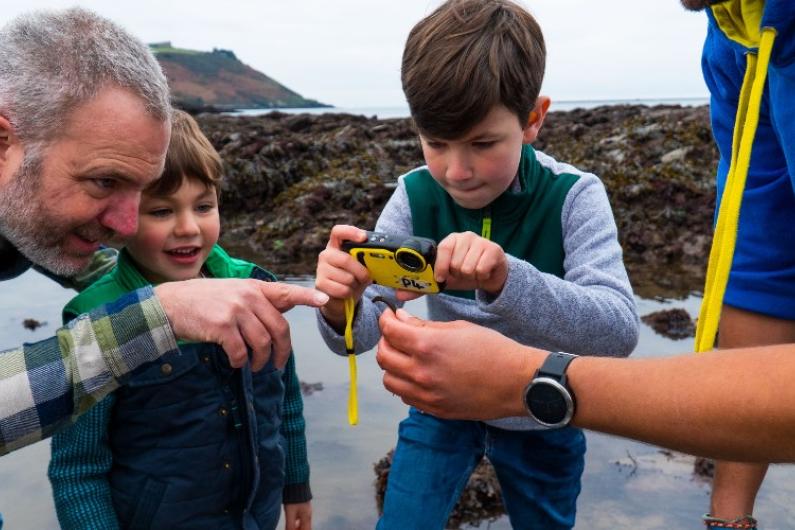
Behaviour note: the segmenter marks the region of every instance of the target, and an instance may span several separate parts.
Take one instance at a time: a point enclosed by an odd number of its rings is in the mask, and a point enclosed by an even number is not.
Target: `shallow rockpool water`
[[[315,530],[351,530],[373,528],[377,517],[373,481],[373,465],[395,445],[396,426],[406,413],[405,405],[381,387],[381,372],[370,352],[359,357],[360,425],[349,428],[346,413],[348,362],[328,352],[317,331],[313,311],[299,307],[289,313],[300,380],[309,383],[322,382],[323,389],[304,397],[313,492],[314,526]],[[578,504],[578,529],[646,530],[701,527],[700,515],[707,510],[710,484],[692,476],[692,459],[679,454],[671,459],[655,447],[595,433],[588,433],[587,463]],[[0,508],[8,530],[58,528],[46,473],[50,442],[44,441],[0,458]],[[60,309],[74,294],[33,271],[23,276],[0,285],[0,349],[50,336],[60,323]],[[772,466],[758,499],[756,514],[765,530],[792,528],[795,510],[795,470],[789,466]],[[641,339],[635,356],[654,356],[690,351],[692,340],[674,341],[658,336],[642,323]],[[638,300],[641,315],[664,308],[684,307],[692,316],[698,311],[699,297],[670,301]],[[27,317],[48,323],[35,331],[26,330],[21,322]],[[482,522],[481,528],[510,529],[507,517],[493,522]],[[415,302],[407,308],[418,315],[424,315],[424,304]]]

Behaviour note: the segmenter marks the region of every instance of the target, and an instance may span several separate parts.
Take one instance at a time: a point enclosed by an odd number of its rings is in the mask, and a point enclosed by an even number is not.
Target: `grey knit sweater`
[[[632,352],[638,340],[638,318],[631,287],[622,259],[622,251],[617,239],[617,229],[603,184],[595,175],[579,171],[571,165],[561,163],[537,150],[536,161],[557,174],[566,173],[580,176],[567,194],[562,210],[561,221],[565,257],[563,278],[541,272],[528,262],[509,255],[507,280],[501,293],[496,298],[478,290],[475,301],[443,294],[426,296],[429,318],[438,321],[466,320],[494,329],[523,344],[543,349],[587,355],[626,356]],[[394,290],[371,284],[359,305],[354,323],[355,348],[358,354],[373,348],[381,336],[377,322],[384,305],[371,303],[374,296],[384,296],[394,300]],[[396,190],[386,205],[374,230],[407,236],[412,233],[411,211],[403,175]],[[336,354],[345,355],[344,338],[328,325],[318,310],[319,328],[326,343]],[[502,428],[516,430],[543,428],[526,416],[495,420],[487,423]]]

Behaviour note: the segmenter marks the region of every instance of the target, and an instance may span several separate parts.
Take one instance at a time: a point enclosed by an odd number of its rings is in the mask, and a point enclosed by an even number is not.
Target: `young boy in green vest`
[[[539,93],[546,59],[542,33],[530,14],[509,0],[450,0],[420,22],[411,31],[403,54],[402,81],[427,165],[401,176],[374,229],[389,234],[426,236],[439,242],[434,275],[447,286],[441,294],[426,297],[430,319],[444,321],[464,319],[488,326],[526,345],[579,354],[628,355],[637,343],[638,319],[606,191],[598,178],[532,149],[551,102]],[[584,462],[585,442],[582,431],[569,427],[549,431],[525,416],[487,422],[443,420],[413,408],[401,425],[378,529],[441,529],[474,467],[485,453],[494,466],[502,489],[503,500],[513,528],[566,529],[573,527]],[[352,296],[357,302],[353,326],[356,353],[371,349],[379,339],[378,317],[385,307],[371,300],[379,295],[400,303],[413,296],[370,284],[369,271],[339,247],[344,240],[365,241],[365,231],[349,226],[334,226],[326,249],[319,256],[316,285],[332,299],[319,313],[319,327],[328,345],[338,354],[344,354],[345,299]],[[489,366],[473,366],[472,370],[490,370]]]
[[[233,370],[219,346],[211,343],[180,343],[178,350],[132,373],[129,383],[107,397],[70,427],[53,436],[49,473],[59,522],[63,528],[136,528],[159,529],[185,528],[274,530],[283,504],[288,528],[311,528],[311,500],[302,400],[292,355],[283,372],[270,363],[256,373],[249,366]],[[142,193],[138,231],[119,254],[117,266],[67,304],[63,312],[66,321],[145,285],[196,278],[252,278],[273,282],[273,275],[251,263],[231,257],[217,244],[220,228],[218,201],[222,171],[221,159],[192,117],[181,111],[173,111],[171,140],[162,177]]]

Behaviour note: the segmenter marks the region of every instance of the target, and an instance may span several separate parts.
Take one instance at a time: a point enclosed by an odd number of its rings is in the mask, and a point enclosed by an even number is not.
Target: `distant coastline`
[[[221,111],[225,114],[235,116],[257,116],[276,111],[288,114],[299,114],[304,113],[316,115],[329,113],[359,115],[381,119],[407,118],[410,114],[407,105],[397,106],[340,107],[329,106],[325,107],[284,108],[267,109],[263,108],[241,109],[230,111]],[[578,108],[587,109],[603,106],[628,105],[642,105],[646,106],[665,105],[678,105],[688,107],[708,105],[709,97],[698,97],[648,98],[620,99],[590,100],[586,99],[553,101],[550,111],[570,111]]]
[[[257,115],[266,114],[273,111],[284,111],[288,113],[296,113],[319,110],[331,111],[334,107],[333,106],[317,102],[310,104],[304,107],[294,107],[284,108],[277,106],[262,106],[254,108],[239,109],[231,105],[211,105],[193,101],[176,99],[171,102],[173,106],[187,112],[192,115],[205,114],[224,114],[233,115],[237,114],[248,115]]]

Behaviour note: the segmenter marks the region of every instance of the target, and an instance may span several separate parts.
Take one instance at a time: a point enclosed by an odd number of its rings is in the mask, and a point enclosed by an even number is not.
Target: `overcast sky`
[[[87,7],[121,24],[146,42],[170,40],[175,46],[208,51],[215,47],[233,50],[241,60],[302,95],[341,107],[404,106],[399,71],[403,44],[411,26],[441,3],[437,0],[70,0],[0,0],[0,22],[4,23],[23,11],[39,8],[61,8],[76,5]],[[557,100],[623,99],[685,97],[707,97],[700,70],[700,50],[706,30],[706,15],[684,11],[677,0],[525,0],[521,3],[536,16],[544,33],[548,50],[547,71],[542,92]]]

